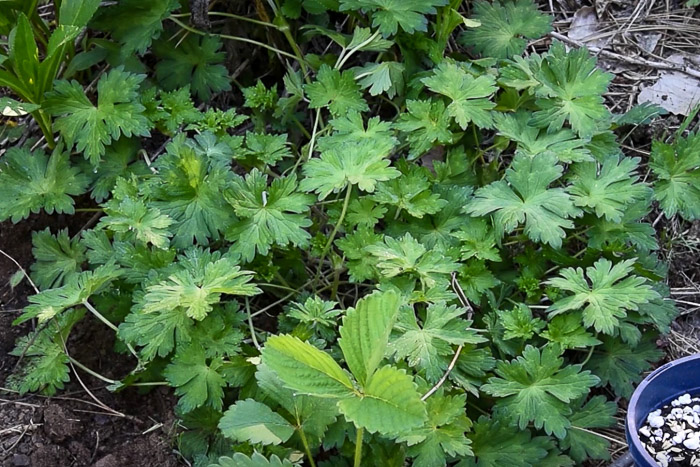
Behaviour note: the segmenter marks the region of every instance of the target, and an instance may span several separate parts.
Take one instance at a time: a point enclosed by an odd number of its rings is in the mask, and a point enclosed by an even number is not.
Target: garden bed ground
[[[174,399],[168,390],[140,394],[133,389],[117,394],[109,393],[99,381],[79,372],[83,384],[74,379],[57,397],[47,398],[34,395],[21,397],[0,388],[0,466],[69,466],[94,465],[105,467],[130,465],[147,466],[169,466],[187,463],[177,454],[174,435],[177,429],[173,413]],[[543,9],[555,15],[555,36],[574,44],[586,43],[600,54],[601,65],[616,75],[607,98],[608,104],[618,112],[624,112],[637,102],[637,96],[644,88],[654,85],[669,72],[669,58],[675,54],[687,54],[691,69],[700,69],[692,60],[700,41],[697,14],[675,1],[637,0],[598,0],[592,5],[576,0],[551,0],[542,2]],[[670,334],[657,343],[665,350],[669,360],[700,351],[700,261],[700,222],[692,225],[671,221],[652,214],[663,249],[663,254],[670,264],[669,285],[682,313]],[[73,216],[36,215],[18,224],[0,223],[0,248],[27,270],[31,264],[31,232],[49,227],[54,231],[67,227],[73,236],[95,220],[90,212]],[[26,328],[10,326],[32,291],[26,280],[14,289],[9,286],[9,279],[18,268],[4,257],[0,259],[0,384],[12,371],[18,359],[8,355],[17,337],[26,332]],[[129,371],[129,362],[114,354],[103,354],[92,349],[104,349],[110,346],[93,344],[114,338],[111,331],[93,321],[87,320],[75,331],[67,349],[83,349],[75,358],[107,376],[117,379]],[[652,139],[672,134],[684,117],[670,114],[648,129],[635,130],[625,141],[625,148],[631,156],[648,156]],[[612,441],[615,458],[625,450],[623,414],[616,428],[599,432]],[[673,99],[692,92],[687,89],[668,92],[667,99]],[[686,71],[679,73],[689,79],[694,78]],[[700,91],[700,81],[696,78],[696,87]]]

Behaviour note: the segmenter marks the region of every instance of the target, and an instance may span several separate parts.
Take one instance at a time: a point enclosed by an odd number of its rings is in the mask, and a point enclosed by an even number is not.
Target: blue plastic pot
[[[658,467],[657,463],[644,448],[638,434],[638,430],[645,422],[646,418],[650,412],[667,404],[682,394],[688,393],[694,396],[700,394],[700,354],[682,358],[666,364],[657,369],[645,378],[636,389],[629,403],[626,421],[626,436],[630,451],[637,467]]]

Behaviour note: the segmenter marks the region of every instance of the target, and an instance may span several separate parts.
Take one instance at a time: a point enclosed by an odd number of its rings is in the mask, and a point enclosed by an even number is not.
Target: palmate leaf
[[[446,200],[441,199],[439,193],[433,193],[430,189],[431,184],[429,179],[431,175],[428,169],[408,163],[402,159],[395,165],[403,173],[400,177],[378,184],[377,189],[372,199],[380,203],[395,206],[398,212],[404,211],[413,217],[420,218],[427,214],[433,214],[440,211],[447,204]]]
[[[636,173],[640,158],[619,158],[615,156],[608,156],[600,165],[595,162],[587,162],[574,164],[572,168],[572,184],[568,190],[577,206],[593,211],[599,217],[603,217],[614,222],[621,222],[626,206],[640,200],[647,198],[650,189],[642,183],[637,183],[639,177]]]
[[[209,360],[205,357],[203,349],[196,343],[185,347],[176,354],[172,361],[164,370],[164,378],[176,389],[175,394],[181,396],[178,402],[178,407],[184,412],[189,412],[198,407],[206,405],[220,411],[223,404],[223,387],[227,385],[220,371],[224,361],[217,358]]]
[[[249,442],[254,444],[275,445],[285,442],[291,437],[295,430],[293,426],[279,414],[273,411],[266,405],[251,399],[247,399],[238,401],[225,412],[218,425],[224,436],[240,442]]]
[[[652,147],[651,160],[649,165],[656,176],[657,180],[654,185],[654,196],[667,216],[672,216],[678,213],[684,218],[690,221],[700,218],[700,133],[694,133],[684,137],[679,137],[672,145],[659,141],[654,141]]]
[[[311,108],[321,108],[327,106],[332,115],[337,116],[343,115],[349,111],[363,111],[368,110],[367,104],[362,97],[359,86],[355,81],[352,72],[348,71],[341,72],[325,64],[320,67],[316,77],[316,81],[310,84],[305,85],[304,89],[309,99]]]
[[[489,128],[492,124],[492,119],[489,111],[495,107],[495,103],[490,100],[489,96],[493,95],[497,89],[494,78],[487,74],[476,77],[468,73],[457,63],[444,61],[433,71],[433,75],[421,80],[431,91],[445,96],[453,101],[446,108],[447,113],[452,116],[462,129],[466,129],[468,124],[472,121],[479,128]]]
[[[75,144],[77,152],[83,152],[86,159],[96,166],[105,152],[105,146],[116,140],[122,135],[127,137],[136,136],[148,136],[150,124],[143,114],[145,108],[138,100],[138,89],[145,76],[126,72],[121,69],[113,69],[101,78],[97,85],[98,100],[96,106],[88,99],[81,85],[76,81],[59,81],[54,84],[54,89],[46,95],[44,109],[56,117],[54,126],[61,133],[69,148]]]
[[[405,442],[409,445],[408,454],[414,458],[412,465],[416,467],[425,467],[446,466],[448,456],[461,458],[468,457],[473,455],[470,447],[471,441],[464,436],[471,426],[471,422],[465,415],[464,408],[466,401],[466,395],[446,396],[440,390],[427,399],[427,407],[428,419],[424,425],[414,429],[400,437],[399,441]]]
[[[153,49],[156,55],[161,59],[156,66],[156,76],[163,89],[170,91],[190,84],[193,93],[202,100],[209,101],[213,93],[231,90],[227,69],[223,64],[226,54],[219,51],[223,43],[217,36],[202,36],[195,34],[189,34],[184,40],[172,41],[162,40],[155,43]]]
[[[472,434],[467,435],[472,442],[472,449],[475,457],[463,459],[457,466],[462,467],[501,467],[505,465],[516,467],[541,467],[541,461],[547,456],[547,449],[550,443],[546,437],[538,437],[532,438],[530,431],[526,429],[519,429],[507,420],[499,417],[489,419],[482,415],[474,425]]]
[[[378,182],[390,180],[399,176],[401,172],[390,166],[390,161],[387,157],[391,148],[375,146],[371,141],[363,141],[354,143],[349,143],[333,148],[329,148],[323,152],[319,158],[311,158],[304,166],[304,173],[305,177],[300,184],[300,190],[308,192],[314,191],[318,193],[321,200],[326,198],[331,192],[336,193],[345,189],[350,185],[357,185],[360,190],[374,192]]]
[[[88,178],[69,164],[69,154],[57,149],[49,158],[43,151],[37,150],[32,153],[25,147],[10,147],[0,161],[0,222],[10,218],[14,224],[43,209],[50,214],[54,212],[74,214],[74,199],[70,196],[77,196],[85,192],[89,184]]]
[[[410,145],[409,159],[415,159],[426,152],[437,143],[443,144],[452,142],[454,135],[449,129],[451,115],[447,112],[443,101],[421,100],[407,100],[406,105],[407,113],[401,114],[394,126],[404,134]]]
[[[391,99],[403,92],[405,66],[403,63],[391,61],[376,63],[369,63],[361,67],[356,67],[351,70],[359,77],[359,83],[362,88],[369,90],[370,95],[375,96],[384,93]]]
[[[166,308],[161,310],[149,313],[137,310],[131,312],[119,327],[119,337],[124,341],[140,347],[139,353],[144,360],[151,360],[157,356],[166,357],[178,345],[190,342],[194,321],[178,308]]]
[[[125,240],[137,240],[164,249],[169,246],[169,237],[173,235],[167,228],[174,222],[169,216],[162,214],[158,208],[150,208],[141,200],[127,196],[121,199],[114,198],[103,205],[106,216],[101,218],[97,226],[116,232],[122,233]]]
[[[482,391],[499,398],[495,406],[498,412],[517,422],[521,430],[527,427],[528,423],[533,422],[536,428],[543,428],[548,435],[554,433],[558,438],[564,438],[571,423],[566,417],[570,412],[568,403],[588,393],[590,388],[601,380],[587,371],[582,371],[579,365],[569,365],[562,368],[563,361],[554,347],[547,346],[540,350],[528,344],[521,356],[511,362],[499,361],[495,371],[498,376],[489,378],[488,383],[481,387]]]
[[[492,3],[481,1],[475,2],[473,19],[482,24],[477,27],[467,29],[460,39],[461,43],[472,46],[479,53],[485,56],[500,58],[509,58],[523,53],[529,40],[536,39],[550,32],[552,18],[548,15],[542,14],[532,0],[497,0]]]
[[[546,329],[540,333],[540,336],[553,343],[560,345],[563,349],[584,348],[598,345],[602,343],[594,335],[588,332],[581,324],[581,317],[576,313],[569,313],[557,316],[549,321]]]
[[[116,40],[122,43],[124,55],[128,55],[135,52],[143,55],[151,44],[153,38],[157,38],[163,30],[162,21],[181,5],[178,0],[153,0],[145,3],[139,0],[120,0],[118,4],[104,10],[97,20],[97,27],[109,31]]]
[[[640,343],[636,346],[631,346],[623,342],[618,338],[606,336],[602,337],[603,345],[594,351],[586,367],[600,378],[600,385],[610,385],[616,394],[621,397],[630,398],[634,389],[634,384],[641,380],[644,372],[650,370],[652,362],[656,362],[663,356],[663,352],[657,348],[655,334],[646,334],[642,338]]]
[[[376,151],[382,153],[389,153],[398,142],[393,133],[391,123],[387,121],[383,121],[378,117],[369,118],[365,124],[362,114],[356,111],[348,111],[346,114],[330,120],[329,123],[333,129],[333,134],[322,136],[318,139],[318,150],[322,153],[329,149],[346,143],[355,144],[359,144],[364,141],[369,142],[374,146]]]
[[[226,155],[217,144],[217,151],[205,151],[204,147],[195,141],[185,139],[183,133],[167,146],[167,153],[160,156],[154,164],[159,173],[148,180],[148,186],[153,200],[152,205],[176,221],[171,228],[173,232],[173,245],[180,248],[192,245],[196,239],[197,244],[206,245],[210,238],[218,238],[220,233],[236,219],[234,210],[222,197],[230,183],[232,175],[224,160]],[[208,133],[199,136],[199,141],[207,141],[214,136]]]
[[[418,31],[426,31],[428,22],[424,15],[437,13],[436,7],[446,5],[448,0],[340,0],[340,11],[361,10],[366,13],[371,13],[373,27],[378,28],[382,33],[386,37],[397,33],[399,27],[408,34]]]
[[[604,105],[602,96],[613,76],[596,68],[596,60],[590,56],[586,48],[568,50],[559,42],[554,42],[535,73],[536,79],[543,85],[536,90],[538,97],[537,104],[541,110],[534,113],[532,123],[536,126],[546,128],[550,131],[559,130],[566,120],[580,137],[589,138],[599,129],[604,129],[610,120],[610,113]]]
[[[572,130],[565,128],[555,132],[547,131],[529,124],[531,113],[523,111],[519,111],[514,114],[494,113],[495,126],[499,133],[517,144],[516,154],[522,154],[531,157],[544,153],[553,155],[560,161],[565,163],[587,161],[594,160],[587,146],[587,141],[578,137]]]
[[[371,433],[378,432],[385,435],[395,436],[408,429],[422,425],[426,418],[426,410],[411,376],[407,375],[405,371],[387,365],[378,370],[369,378],[358,396],[338,400],[338,407],[347,419]]]
[[[86,261],[85,246],[77,239],[71,239],[68,234],[68,229],[60,230],[55,236],[51,234],[50,228],[32,233],[33,252],[36,262],[31,265],[32,278],[40,289],[45,289],[60,286],[67,282],[75,275],[80,272],[82,263]]]
[[[525,222],[525,232],[532,240],[548,244],[556,248],[561,247],[565,233],[564,228],[572,228],[574,224],[570,218],[578,216],[581,212],[574,205],[570,196],[562,188],[548,188],[550,184],[562,177],[563,169],[558,163],[554,155],[544,154],[532,157],[521,155],[516,156],[506,171],[505,180],[498,181],[477,190],[474,199],[467,204],[465,210],[472,215],[481,216],[493,213],[494,225],[506,232],[511,232],[521,223]]]
[[[583,309],[583,322],[586,327],[594,327],[597,332],[602,332],[606,334],[613,334],[619,323],[619,319],[626,317],[626,310],[637,310],[640,305],[660,297],[647,282],[644,278],[630,274],[633,270],[635,259],[622,261],[614,265],[611,261],[601,257],[592,267],[586,268],[586,279],[582,268],[567,268],[561,271],[560,277],[548,280],[547,284],[574,294],[558,300],[547,309],[551,317],[572,310]]]
[[[445,283],[448,279],[448,275],[457,269],[458,265],[445,252],[434,250],[429,251],[409,234],[397,239],[385,235],[384,243],[373,244],[365,247],[365,251],[375,258],[377,268],[382,271],[384,277],[389,278],[404,274],[410,274],[418,277],[423,285],[428,288],[434,287],[438,283]]]
[[[335,362],[331,356],[308,343],[289,335],[273,336],[268,339],[262,352],[263,362],[274,371],[287,386],[299,392],[324,397],[331,397],[338,398],[351,396],[354,391],[354,385],[346,372]]]
[[[454,352],[453,345],[474,344],[486,341],[468,326],[472,323],[459,317],[466,311],[453,305],[448,307],[443,301],[429,306],[426,311],[426,316],[422,324],[419,324],[413,308],[404,308],[395,327],[398,336],[391,342],[391,348],[397,359],[407,359],[409,365],[425,372],[425,378],[432,383],[437,381],[444,373]]]
[[[343,318],[338,342],[343,353],[347,365],[360,384],[364,385],[377,368],[385,355],[390,333],[399,311],[399,295],[392,291],[381,293],[376,292],[359,300],[354,308],[349,308]]]
[[[252,279],[252,272],[241,270],[234,257],[230,253],[223,256],[218,252],[211,253],[200,248],[194,248],[188,250],[178,258],[177,269],[165,279],[147,287],[144,295],[139,299],[137,307],[145,313],[159,312],[176,309],[190,318],[201,321],[211,311],[214,304],[219,302],[222,294],[251,296],[261,292],[255,285],[248,282]]]
[[[297,192],[297,180],[294,174],[286,177],[276,178],[268,188],[268,177],[255,168],[244,178],[236,176],[224,196],[233,207],[240,220],[225,232],[227,239],[236,242],[231,250],[240,253],[244,261],[252,261],[256,253],[266,255],[273,244],[283,247],[289,244],[302,248],[306,246],[311,236],[305,229],[312,223],[306,214],[315,197]]]
[[[561,442],[561,448],[569,450],[569,454],[576,462],[581,463],[588,459],[599,459],[606,460],[610,459],[609,449],[610,445],[607,440],[589,431],[583,431],[598,428],[607,428],[615,424],[614,416],[617,410],[615,403],[607,401],[604,396],[595,396],[583,405],[583,399],[577,403],[573,414],[569,417],[573,429],[569,430],[566,437]]]

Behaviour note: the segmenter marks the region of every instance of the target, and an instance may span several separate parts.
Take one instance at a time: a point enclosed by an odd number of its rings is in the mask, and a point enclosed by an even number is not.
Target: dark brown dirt
[[[174,398],[166,388],[160,388],[145,394],[130,389],[118,394],[107,392],[103,383],[85,374],[79,375],[92,394],[108,407],[126,416],[116,416],[98,405],[71,374],[71,381],[62,392],[52,398],[35,395],[21,396],[0,388],[0,467],[56,467],[69,466],[97,466],[101,467],[148,466],[168,467],[184,464],[174,449],[174,436],[176,424],[173,412]],[[12,371],[18,359],[7,354],[14,346],[16,339],[28,331],[30,325],[15,327],[11,325],[33,291],[26,280],[13,289],[8,284],[9,278],[17,271],[17,267],[2,255],[0,261],[0,386],[4,386],[7,377]],[[99,344],[99,350],[94,342],[113,342],[114,338],[111,331],[88,317],[76,326],[68,343],[69,351],[73,357],[102,374],[117,379],[127,373],[133,363],[127,357],[107,351],[112,346]],[[8,222],[0,223],[0,248],[15,259],[28,271],[32,262],[31,245],[31,232],[49,227],[53,231],[67,227],[72,236],[94,221],[91,213],[80,213],[73,216],[53,215],[37,215],[15,225]]]

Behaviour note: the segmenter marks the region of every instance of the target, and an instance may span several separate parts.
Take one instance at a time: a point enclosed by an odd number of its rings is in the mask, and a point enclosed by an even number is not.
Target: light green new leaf
[[[654,196],[667,216],[672,216],[678,213],[687,220],[692,221],[700,218],[700,133],[695,133],[685,137],[677,138],[673,145],[657,141],[653,141],[650,164],[649,165],[657,179],[654,185]]]
[[[552,17],[540,12],[532,0],[497,0],[492,3],[480,1],[474,3],[474,19],[481,23],[479,27],[467,29],[460,39],[463,44],[473,46],[475,51],[485,56],[499,58],[509,58],[523,53],[526,47],[528,39],[536,39],[550,32]]]
[[[625,158],[620,159],[616,156],[610,156],[600,163],[594,162],[586,162],[573,165],[572,170],[572,184],[568,190],[577,206],[590,209],[599,217],[603,217],[614,222],[621,222],[626,206],[647,197],[650,189],[642,183],[637,183],[639,177],[636,173],[640,158]]]
[[[300,190],[309,192],[314,191],[318,193],[320,199],[325,199],[331,192],[336,193],[345,189],[350,185],[357,185],[362,191],[373,192],[378,182],[390,180],[399,176],[401,172],[390,166],[390,161],[387,157],[391,148],[375,146],[370,140],[361,142],[344,144],[338,147],[326,149],[319,158],[311,158],[304,166],[304,173],[305,177],[300,184]]]
[[[422,425],[427,418],[425,404],[420,397],[412,378],[406,372],[387,365],[375,372],[368,380],[362,389],[362,393],[354,397],[339,400],[338,405],[341,412],[358,427],[366,429],[369,433],[379,433],[384,435],[393,436],[410,429]]]
[[[33,152],[24,147],[10,147],[0,161],[0,222],[10,218],[14,224],[34,213],[38,213],[43,208],[48,214],[57,213],[74,214],[74,201],[72,197],[84,193],[89,185],[89,179],[69,163],[69,154],[56,149],[50,157],[40,150]]]
[[[492,126],[492,119],[489,111],[495,107],[495,103],[488,98],[496,92],[495,79],[486,73],[476,77],[466,72],[458,63],[444,61],[433,71],[433,75],[421,80],[431,91],[448,97],[452,101],[447,107],[447,113],[452,116],[464,131],[471,121],[479,128],[488,128]]]
[[[364,385],[377,368],[385,355],[390,333],[398,314],[400,302],[398,294],[393,291],[382,292],[376,292],[359,300],[354,308],[349,308],[343,318],[339,333],[340,337],[338,341],[344,356],[347,365],[360,384]]]
[[[550,131],[555,131],[561,128],[567,120],[578,135],[589,139],[597,130],[606,128],[610,120],[610,113],[604,104],[602,96],[606,91],[612,76],[596,68],[596,61],[585,48],[568,50],[559,42],[554,42],[535,74],[542,86],[537,88],[537,95],[543,97],[536,101],[541,110],[534,113],[532,123],[539,127],[545,127]]]
[[[173,235],[167,228],[174,222],[169,216],[162,214],[158,208],[150,208],[141,200],[128,197],[121,199],[113,199],[104,204],[105,216],[101,218],[98,227],[106,228],[114,232],[125,234],[125,239],[134,239],[164,249],[169,246],[169,237]]]
[[[404,75],[405,67],[403,63],[391,61],[375,63],[370,62],[361,67],[357,67],[352,70],[355,73],[360,85],[364,89],[369,89],[370,95],[375,96],[385,92],[388,98],[392,99],[398,94],[402,94],[404,87]]]
[[[561,247],[563,239],[566,235],[564,228],[573,228],[574,224],[571,218],[580,215],[580,210],[575,207],[570,196],[562,188],[548,188],[550,184],[562,177],[563,169],[558,163],[554,155],[542,155],[531,157],[523,155],[516,156],[506,171],[505,180],[496,181],[476,191],[474,198],[465,208],[468,213],[479,216],[487,215],[493,213],[495,226],[505,232],[511,232],[521,223],[525,222],[525,233],[534,241],[542,242],[557,248]]]
[[[365,251],[376,259],[375,267],[379,268],[387,279],[404,274],[410,274],[418,277],[425,287],[432,288],[438,283],[445,283],[448,279],[448,275],[456,270],[458,266],[446,252],[433,249],[429,251],[408,233],[398,240],[386,235],[383,243],[373,244],[365,247]]]
[[[503,398],[496,402],[496,409],[502,414],[518,422],[520,429],[524,429],[532,421],[537,429],[543,428],[548,435],[554,433],[558,438],[564,438],[571,423],[565,416],[570,413],[569,402],[588,393],[590,388],[598,383],[599,379],[588,371],[580,371],[579,365],[569,365],[562,368],[563,360],[554,347],[547,346],[542,351],[528,344],[521,356],[511,362],[499,361],[495,371],[498,376],[489,378],[488,382],[481,389],[492,396]]]
[[[262,352],[263,362],[274,371],[287,386],[302,393],[325,397],[332,397],[339,398],[352,396],[354,392],[354,386],[347,373],[335,362],[331,356],[308,343],[290,335],[282,335],[280,336],[273,336],[268,339]]]
[[[583,322],[586,327],[594,327],[597,331],[612,335],[619,323],[619,319],[627,316],[626,310],[638,310],[639,306],[661,296],[647,282],[643,277],[629,274],[633,271],[635,259],[622,261],[614,265],[611,261],[601,257],[592,267],[586,268],[587,282],[582,268],[567,268],[561,271],[559,277],[548,280],[548,284],[573,294],[558,300],[547,309],[551,317],[572,310],[583,309]]]
[[[252,278],[253,272],[242,270],[237,264],[235,258],[229,255],[222,256],[217,252],[211,254],[209,250],[195,249],[186,250],[184,255],[179,258],[175,272],[168,277],[146,288],[146,292],[138,303],[139,309],[146,313],[177,309],[193,319],[202,321],[212,309],[213,304],[218,303],[222,294],[251,296],[261,292],[254,284],[249,283]]]
[[[225,412],[218,425],[224,436],[240,442],[249,442],[254,444],[275,445],[285,442],[294,434],[295,428],[279,414],[273,411],[266,405],[251,399],[246,399],[238,401]]]

